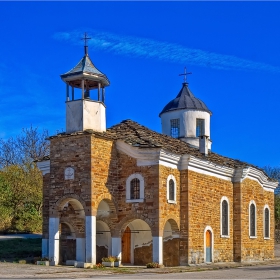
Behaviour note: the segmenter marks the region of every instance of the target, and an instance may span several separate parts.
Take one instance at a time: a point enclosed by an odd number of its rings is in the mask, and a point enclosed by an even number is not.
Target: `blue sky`
[[[242,160],[262,167],[266,165],[280,166],[280,150],[278,146],[280,136],[279,125],[280,82],[280,36],[280,2],[0,2],[0,86],[1,102],[0,137],[6,138],[19,134],[22,128],[32,125],[44,129],[48,129],[50,134],[65,130],[65,85],[59,76],[74,67],[83,55],[83,43],[80,39],[85,31],[93,38],[89,43],[89,54],[96,67],[108,76],[111,84],[106,90],[107,126],[109,127],[126,119],[131,119],[159,132],[161,128],[159,113],[166,104],[179,93],[183,79],[178,74],[183,73],[185,65],[192,74],[188,78],[189,86],[195,96],[204,101],[213,114],[211,120],[212,150],[223,155]]]

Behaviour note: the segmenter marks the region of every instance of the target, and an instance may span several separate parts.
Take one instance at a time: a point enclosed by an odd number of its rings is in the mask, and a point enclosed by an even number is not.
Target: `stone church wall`
[[[233,183],[229,181],[188,170],[179,170],[160,165],[144,166],[137,166],[137,160],[117,150],[116,146],[113,141],[87,134],[66,137],[58,137],[51,139],[50,158],[51,156],[50,174],[44,174],[43,200],[43,238],[48,238],[48,223],[49,217],[58,217],[72,226],[76,237],[84,237],[84,216],[76,209],[77,205],[68,203],[74,209],[71,215],[66,211],[62,211],[65,203],[70,200],[78,200],[83,209],[83,215],[96,215],[98,219],[107,224],[113,237],[121,237],[128,223],[136,219],[140,219],[146,223],[151,231],[152,236],[163,236],[165,224],[169,222],[172,229],[172,234],[177,231],[178,235],[164,241],[163,256],[166,265],[182,265],[205,262],[204,251],[205,228],[210,226],[213,231],[214,247],[213,262],[257,260],[269,259],[274,257],[274,194],[265,190],[258,182],[246,179],[241,183]],[[141,174],[144,179],[144,202],[126,203],[126,181],[129,176],[135,173]],[[229,202],[229,238],[221,237],[220,214],[221,199],[225,196]],[[255,201],[257,208],[257,238],[249,238],[249,204],[251,200]],[[176,178],[176,203],[172,204],[167,202],[167,178],[170,174]],[[140,244],[135,250],[134,261],[138,262],[138,255],[145,254],[145,262],[151,261],[152,245]],[[263,213],[265,204],[269,205],[270,211],[270,239],[264,239],[263,226]],[[107,217],[97,216],[98,205],[104,199],[109,207]],[[66,167],[73,167],[75,172],[74,179],[65,180],[64,172]],[[98,248],[98,260],[106,253],[104,248]]]
[[[274,193],[267,191],[257,182],[249,179],[245,179],[241,184],[241,195],[242,199],[241,206],[241,231],[242,237],[240,241],[241,245],[241,261],[245,261],[270,259],[274,258]],[[249,238],[249,205],[251,200],[254,200],[256,204],[256,218],[257,222],[256,233],[256,238]],[[264,207],[267,203],[270,209],[270,239],[264,239]]]
[[[213,232],[212,235],[214,247],[213,262],[220,262],[233,261],[233,255],[232,251],[233,245],[233,186],[231,182],[225,180],[191,171],[185,171],[182,173],[189,173],[182,176],[187,177],[187,183],[185,177],[184,183],[181,187],[184,191],[182,203],[182,210],[187,211],[181,215],[185,216],[187,212],[188,217],[182,219],[182,223],[187,223],[182,230],[188,231],[187,240],[183,240],[183,242],[188,242],[188,263],[198,263],[205,262],[204,251],[205,228],[208,226],[212,228]],[[229,201],[229,209],[230,213],[229,218],[229,238],[221,238],[220,219],[220,204],[223,196],[227,197]]]
[[[69,197],[74,194],[77,198],[80,197],[86,204],[90,204],[90,175],[91,159],[90,155],[91,137],[83,135],[79,135],[75,136],[55,138],[51,140],[50,159],[51,157],[50,174],[49,198],[50,208],[50,215],[57,215],[55,207],[57,201],[64,197]],[[66,167],[74,167],[74,179],[69,180],[65,180],[64,172]]]
[[[118,208],[118,220],[122,226],[135,219],[140,219],[146,222],[154,233],[157,231],[158,225],[158,218],[159,200],[158,196],[159,184],[158,175],[159,177],[159,171],[158,166],[137,166],[137,160],[121,152],[117,153],[119,170],[117,181],[117,187],[118,193],[116,196]],[[129,176],[134,173],[138,173],[142,175],[144,179],[144,202],[134,203],[126,203],[126,181]]]
[[[160,182],[159,192],[160,224],[160,229],[164,230],[165,223],[170,219],[174,220],[176,223],[179,230],[180,224],[180,172],[179,170],[168,167],[167,167],[160,165],[159,168],[159,184]],[[167,196],[167,179],[169,175],[173,175],[176,181],[176,203],[168,203]]]

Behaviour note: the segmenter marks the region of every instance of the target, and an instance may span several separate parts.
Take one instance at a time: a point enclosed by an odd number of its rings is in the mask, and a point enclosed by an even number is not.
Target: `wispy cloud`
[[[148,58],[153,58],[168,62],[181,63],[226,70],[251,70],[277,72],[280,72],[280,67],[275,66],[268,64],[253,61],[241,58],[231,55],[226,55],[193,48],[189,48],[182,45],[163,42],[145,38],[141,38],[130,36],[123,36],[107,32],[103,32],[95,30],[89,30],[88,35],[92,38],[88,43],[91,47],[120,55]],[[74,44],[81,44],[81,36],[83,32],[76,30],[71,32],[59,32],[54,34],[54,39],[69,41]]]

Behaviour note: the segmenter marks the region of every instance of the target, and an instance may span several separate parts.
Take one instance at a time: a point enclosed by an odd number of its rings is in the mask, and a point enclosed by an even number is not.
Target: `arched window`
[[[140,180],[137,178],[133,178],[135,179],[131,180],[130,185],[130,198],[133,199],[139,199],[140,197]]]
[[[175,175],[169,175],[167,179],[167,183],[166,181],[167,187],[167,199],[168,203],[176,203],[176,180],[174,176]]]
[[[270,237],[270,211],[268,206],[266,205],[264,208],[264,237],[265,239],[269,239]]]
[[[175,195],[174,190],[175,185],[173,180],[171,178],[169,181],[169,199],[171,200],[175,200],[174,197],[175,199],[174,193]]]
[[[222,203],[222,235],[228,235],[228,204],[226,200],[225,199]]]
[[[229,237],[229,202],[228,198],[224,196],[223,198],[222,196],[220,207],[220,221],[221,233],[221,237]]]
[[[129,176],[126,181],[126,202],[143,202],[144,200],[144,179],[141,174],[137,173],[134,173]]]
[[[249,231],[250,237],[256,237],[256,206],[254,201],[252,201],[250,202],[249,211]]]

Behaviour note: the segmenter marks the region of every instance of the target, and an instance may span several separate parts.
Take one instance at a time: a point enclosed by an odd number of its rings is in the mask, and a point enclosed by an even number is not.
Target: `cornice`
[[[280,183],[271,181],[267,180],[269,179],[262,171],[257,169],[253,167],[247,167],[245,168],[239,168],[235,169],[235,173],[232,181],[235,182],[242,182],[247,178],[256,181],[262,185],[264,189],[270,191],[274,192],[274,190],[278,185]]]
[[[41,171],[43,175],[48,174],[46,173],[50,173],[50,160],[42,160],[44,161],[40,161],[36,162],[37,166]]]
[[[147,166],[160,164],[161,165],[180,170],[192,170],[192,171],[210,176],[212,176],[235,183],[236,182],[243,182],[246,178],[257,181],[265,190],[273,192],[276,187],[278,186],[278,182],[269,181],[268,177],[260,170],[252,167],[247,167],[233,168],[224,166],[208,161],[207,158],[203,159],[192,156],[187,154],[183,155],[178,155],[162,149],[160,148],[154,149],[145,149],[131,146],[123,141],[119,140],[117,142],[117,148],[121,151],[134,158],[137,160],[137,166]]]
[[[190,170],[207,175],[212,176],[223,179],[224,180],[231,181],[234,173],[234,169],[229,167],[219,165],[204,159],[197,158],[193,156],[185,154],[181,158],[181,160],[180,165],[178,169],[181,170],[186,170],[186,169]]]
[[[118,150],[137,160],[137,166],[142,166],[161,165],[175,169],[182,170],[191,170],[195,172],[215,177],[235,183],[238,182],[242,182],[247,178],[256,181],[267,191],[274,192],[274,189],[278,186],[278,182],[269,181],[269,178],[262,171],[252,167],[241,167],[236,169],[216,164],[205,159],[197,158],[188,154],[182,155],[175,154],[160,148],[142,148],[134,147],[121,140],[116,140],[116,146]],[[41,170],[43,175],[50,173],[50,160],[44,160],[36,163],[38,168]]]

